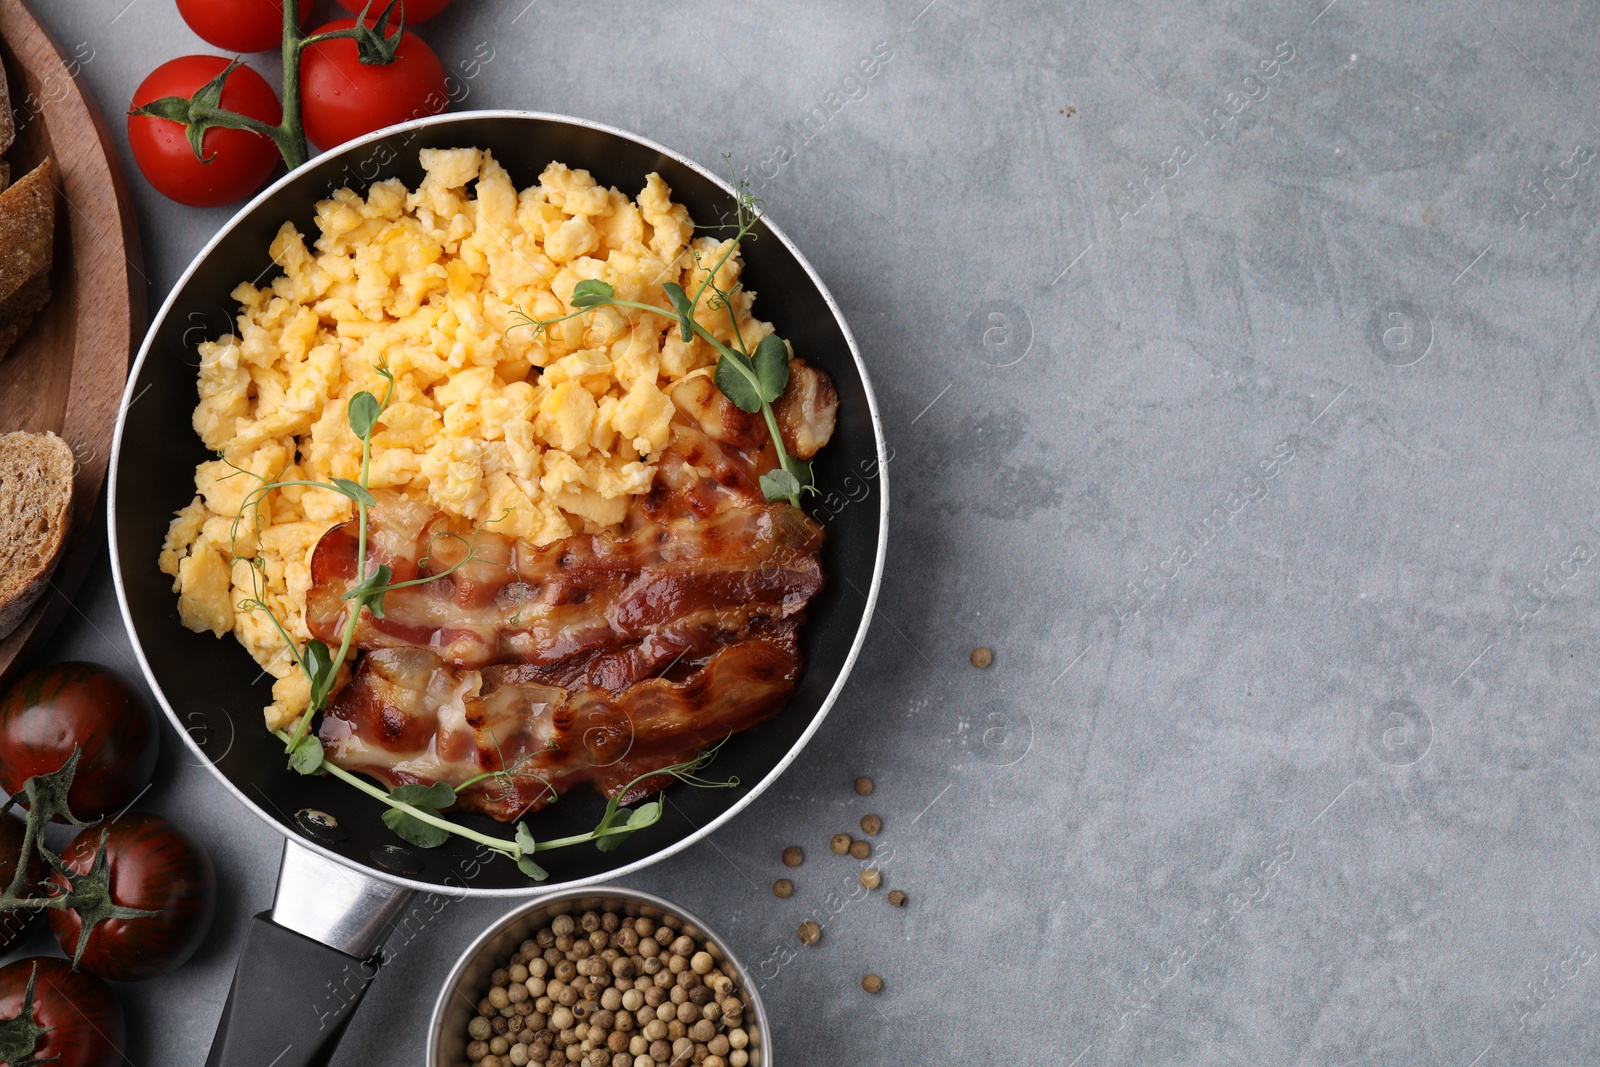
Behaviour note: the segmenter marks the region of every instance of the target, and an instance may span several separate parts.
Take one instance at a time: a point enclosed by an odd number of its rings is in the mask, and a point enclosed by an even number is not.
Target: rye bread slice
[[[9,150],[15,139],[15,125],[4,67],[0,64],[0,156]],[[0,160],[0,191],[9,184],[9,167]]]
[[[52,182],[53,166],[48,159],[0,194],[0,359],[50,298],[49,275],[53,261],[55,217],[55,190]]]
[[[62,554],[70,524],[75,461],[69,446],[53,433],[38,434],[17,432],[0,434],[0,640],[19,626],[45,591]]]

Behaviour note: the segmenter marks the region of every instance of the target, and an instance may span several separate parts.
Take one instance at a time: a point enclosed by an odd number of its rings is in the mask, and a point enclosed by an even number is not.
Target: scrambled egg
[[[669,307],[661,284],[674,280],[692,293],[724,249],[714,237],[694,238],[693,222],[658,174],[649,175],[637,200],[597,185],[589,173],[552,162],[532,187],[519,192],[506,171],[485,150],[422,150],[425,178],[414,192],[395,179],[372,185],[365,199],[347,188],[318,204],[314,244],[286,222],[269,249],[283,274],[266,287],[238,286],[238,334],[202,343],[194,430],[220,458],[198,465],[195,500],[173,519],[158,565],[173,578],[183,624],[221,637],[231,632],[277,681],[265,716],[270,729],[290,724],[308,705],[310,691],[277,626],[301,648],[309,638],[304,615],[312,551],[327,529],[352,517],[354,504],[334,491],[286,486],[247,500],[265,482],[360,477],[361,446],[347,422],[347,403],[361,389],[384,396],[380,363],[394,373],[394,396],[373,434],[369,483],[536,545],[613,528],[651,483],[674,409],[663,388],[715,365],[715,351],[700,338],[684,343],[667,317],[606,307],[536,332],[517,313],[544,320],[567,314],[574,285],[587,278],[610,282],[619,297]],[[754,346],[772,327],[751,317],[752,293],[740,290],[732,302],[745,343]],[[727,312],[702,300],[697,314],[703,326],[726,342],[733,336]],[[731,290],[743,266],[734,254],[718,273],[718,286]]]

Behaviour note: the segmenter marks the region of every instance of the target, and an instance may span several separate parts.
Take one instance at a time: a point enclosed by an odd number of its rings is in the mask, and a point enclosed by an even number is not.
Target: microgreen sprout
[[[403,785],[387,791],[332,763],[319,754],[320,768],[388,806],[382,820],[402,839],[421,848],[436,848],[454,835],[470,840],[513,861],[533,881],[547,880],[549,874],[533,860],[533,854],[593,842],[601,852],[617,848],[627,837],[660,821],[664,808],[664,792],[634,809],[622,807],[619,800],[643,782],[666,775],[697,788],[737,788],[741,783],[736,776],[720,782],[705,779],[697,773],[714,759],[722,742],[692,759],[645,772],[632,779],[610,799],[598,825],[585,833],[541,841],[536,840],[525,821],[518,821],[511,841],[490,835],[445,818],[441,811],[454,803],[460,792],[483,779],[509,773],[517,777],[537,777],[505,768],[472,778],[455,787],[445,783]],[[275,734],[287,742],[290,735],[281,729]],[[511,768],[519,767],[529,757],[522,757]]]
[[[786,500],[798,507],[802,492],[814,491],[810,465],[787,453],[772,405],[781,396],[789,381],[789,348],[775,333],[763,338],[752,353],[745,344],[732,301],[733,290],[721,290],[716,281],[718,273],[747,240],[757,240],[755,230],[763,216],[764,204],[750,193],[748,181],[735,177],[736,233],[724,243],[721,254],[708,269],[694,252],[695,266],[703,275],[692,296],[674,281],[662,285],[671,307],[618,298],[614,286],[595,278],[577,282],[568,303],[574,311],[541,321],[516,308],[517,326],[531,326],[537,332],[605,306],[650,312],[676,321],[683,342],[699,336],[720,355],[713,377],[718,389],[742,411],[762,414],[779,460],[778,467],[760,477],[760,486],[767,501]],[[731,325],[735,348],[723,343],[698,321],[696,313],[708,291],[712,294],[704,306],[711,311],[726,310]]]

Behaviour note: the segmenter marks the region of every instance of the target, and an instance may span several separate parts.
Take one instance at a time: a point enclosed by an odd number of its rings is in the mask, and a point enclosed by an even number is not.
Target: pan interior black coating
[[[839,429],[816,463],[816,481],[833,506],[808,505],[826,523],[825,589],[812,603],[801,639],[806,668],[793,701],[776,719],[731,738],[707,773],[716,779],[736,774],[745,785],[733,790],[671,789],[663,821],[608,854],[584,845],[539,854],[550,880],[535,887],[511,863],[458,836],[436,850],[408,848],[380,822],[381,803],[328,776],[303,777],[286,769],[281,744],[265,732],[261,717],[271,683],[233,638],[192,633],[179,623],[170,579],[156,565],[171,515],[192,501],[195,464],[211,458],[190,426],[196,395],[196,343],[231,331],[236,307],[228,295],[241,280],[273,277],[268,248],[283,220],[314,236],[315,203],[342,185],[361,191],[373,180],[396,177],[414,188],[423,177],[417,154],[421,148],[488,148],[523,189],[554,159],[592,172],[599,182],[636,196],[649,172],[658,170],[698,222],[732,216],[732,197],[705,176],[650,147],[600,130],[536,117],[462,116],[460,120],[404,130],[345,154],[316,160],[242,219],[205,256],[153,330],[149,352],[128,395],[137,398],[126,414],[115,493],[115,541],[134,636],[178,725],[198,743],[216,769],[268,818],[362,866],[423,883],[504,890],[545,888],[618,870],[684,839],[724,812],[782,761],[817,716],[849,658],[873,583],[881,527],[876,441],[866,389],[836,315],[794,254],[768,231],[746,246],[746,283],[759,294],[760,313],[808,360],[830,372],[840,392]],[[590,830],[604,809],[601,798],[584,786],[529,820],[534,835],[548,839]],[[506,838],[512,829],[482,817],[466,817],[467,825]]]

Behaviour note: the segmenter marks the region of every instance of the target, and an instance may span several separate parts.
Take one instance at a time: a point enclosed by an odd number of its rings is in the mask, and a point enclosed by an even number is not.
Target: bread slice
[[[4,68],[0,64],[0,156],[8,151],[15,139],[15,125]],[[4,190],[9,183],[9,166],[0,159],[0,191]]]
[[[55,192],[52,180],[53,164],[48,159],[0,194],[0,359],[21,335],[50,298],[49,274],[53,261],[55,217]]]
[[[0,640],[18,627],[48,587],[48,582],[62,554],[70,523],[73,494],[74,456],[68,445],[53,433],[38,434],[17,432],[0,434]]]

